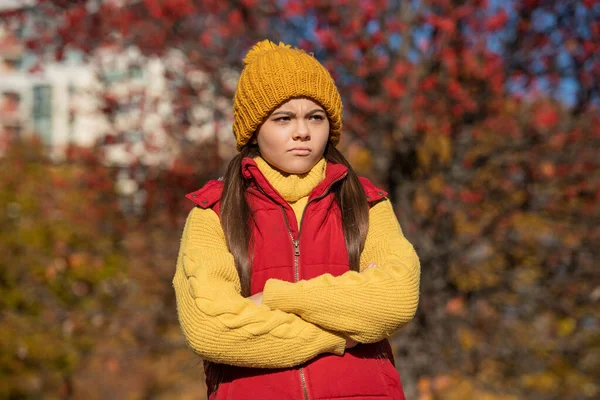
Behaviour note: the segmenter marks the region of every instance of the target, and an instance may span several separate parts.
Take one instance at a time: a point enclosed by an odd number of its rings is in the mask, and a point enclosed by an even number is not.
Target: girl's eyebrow
[[[283,111],[277,111],[272,114],[272,116],[274,116],[278,114],[282,114],[288,116],[293,116],[297,115],[293,112],[289,111],[285,111],[281,110]],[[322,109],[313,109],[307,113],[307,115],[311,115],[320,112],[324,113],[326,112]]]
[[[272,116],[274,116],[278,114],[282,114],[288,116],[294,116],[295,114],[293,112],[289,111],[277,111],[273,113]]]

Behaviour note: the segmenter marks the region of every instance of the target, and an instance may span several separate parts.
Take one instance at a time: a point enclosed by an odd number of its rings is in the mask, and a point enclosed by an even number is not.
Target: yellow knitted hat
[[[236,137],[238,150],[248,143],[257,129],[271,112],[289,99],[299,97],[307,97],[318,103],[326,110],[330,123],[330,140],[335,146],[339,142],[342,124],[342,113],[343,107],[339,93],[329,72],[311,55],[303,51],[281,43],[277,45],[267,39],[256,44],[247,54],[243,61],[244,65],[234,97],[234,117],[233,132]]]

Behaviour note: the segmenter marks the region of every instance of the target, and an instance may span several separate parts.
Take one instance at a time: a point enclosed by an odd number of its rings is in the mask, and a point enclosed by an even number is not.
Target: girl
[[[224,179],[208,182],[203,188],[186,196],[198,205],[191,211],[185,225],[174,280],[180,324],[188,345],[205,360],[209,399],[405,399],[387,338],[413,318],[418,304],[420,269],[418,255],[404,236],[384,191],[357,175],[336,147],[341,135],[342,105],[337,88],[327,70],[311,55],[289,46],[264,40],[248,52],[234,98],[234,132],[239,153],[230,163]]]

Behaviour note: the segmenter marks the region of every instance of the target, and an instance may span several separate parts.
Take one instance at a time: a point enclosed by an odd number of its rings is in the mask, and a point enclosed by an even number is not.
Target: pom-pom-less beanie
[[[299,49],[294,48],[281,42],[277,45],[267,39],[256,44],[247,54],[243,61],[244,65],[234,97],[234,118],[233,131],[237,141],[237,149],[239,150],[250,141],[255,132],[272,111],[290,99],[304,97],[309,98],[321,105],[327,113],[330,124],[330,135],[329,139],[335,146],[339,141],[341,133],[343,107],[339,93],[329,72],[311,55]]]

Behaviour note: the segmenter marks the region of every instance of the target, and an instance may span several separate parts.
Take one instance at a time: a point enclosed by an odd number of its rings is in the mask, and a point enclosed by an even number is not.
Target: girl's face
[[[271,113],[259,129],[256,138],[261,155],[267,162],[278,169],[288,173],[301,174],[309,171],[323,156],[329,136],[329,121],[326,113],[322,107],[310,99],[300,98],[289,100]]]

